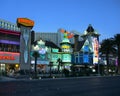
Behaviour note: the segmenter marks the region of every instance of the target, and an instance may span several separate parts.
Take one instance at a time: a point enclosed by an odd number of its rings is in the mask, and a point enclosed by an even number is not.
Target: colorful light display
[[[71,49],[70,48],[70,46],[66,45],[62,45],[61,48]]]
[[[63,62],[69,64],[71,63],[71,44],[69,40],[71,38],[75,35],[74,34],[67,31],[63,29],[60,29],[60,33],[61,31],[64,35],[64,37],[61,43],[62,52],[63,52],[61,56],[62,58],[61,57],[62,61]],[[66,66],[67,68],[67,65]]]
[[[9,34],[14,35],[18,35],[19,37],[21,33],[17,31],[13,31],[4,29],[0,29],[0,33]]]
[[[60,33],[61,31],[64,35],[64,38],[68,38],[69,39],[73,37],[74,35],[74,34],[67,31],[63,29],[60,29]]]
[[[46,53],[48,50],[46,46],[45,47],[45,42],[41,40],[39,41],[37,41],[37,45],[36,46],[32,45],[32,50],[31,55],[35,52],[33,51],[38,51],[39,55],[39,59],[41,60],[45,60],[46,58]]]
[[[93,58],[93,64],[98,64],[98,60],[99,56],[98,58],[99,54],[98,56],[98,50],[99,46],[97,38],[93,38],[93,53],[94,51]]]
[[[20,42],[7,40],[0,40],[0,44],[1,43],[11,44],[20,45]]]
[[[89,63],[89,58],[88,54],[84,54],[83,57],[84,58],[83,61],[85,63]]]
[[[62,62],[71,62],[71,54],[62,54]]]
[[[0,52],[0,60],[15,60],[15,57],[20,55],[20,53],[7,52]]]

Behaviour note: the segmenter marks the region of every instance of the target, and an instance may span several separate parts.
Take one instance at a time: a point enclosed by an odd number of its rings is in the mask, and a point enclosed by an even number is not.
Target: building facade
[[[0,70],[1,72],[5,71],[9,73],[10,72],[16,71],[19,70],[20,65],[19,63],[20,49],[19,51],[20,47],[20,34],[21,34],[19,29],[16,24],[13,24],[9,22],[2,20],[0,20]]]
[[[83,41],[79,41],[78,39],[78,35],[76,35],[74,36],[75,40],[74,48],[72,49],[74,49],[72,62],[77,65],[91,65],[98,64],[99,54],[99,35],[90,24],[87,29],[82,36],[83,37]]]
[[[51,41],[56,44],[56,45],[60,47],[60,44],[63,39],[64,36],[63,35],[60,31],[60,29],[59,29],[55,32],[36,32],[35,35],[35,40],[39,40],[40,39],[44,40]],[[82,40],[81,35],[83,35],[76,31],[71,31],[71,33],[76,34],[80,35],[79,36],[78,39],[81,41]],[[73,45],[74,41],[74,38],[70,38],[69,40]]]
[[[69,38],[69,40],[65,38],[65,36],[61,31],[60,33],[60,28],[57,32],[51,33],[44,33],[46,32],[35,33],[35,41],[44,40],[38,43],[40,43],[39,49],[40,55],[37,62],[40,69],[41,67],[44,71],[47,65],[48,68],[51,61],[53,64],[52,68],[55,69],[59,68],[58,67],[58,59],[60,58],[64,64],[65,66],[63,67],[68,67],[69,65],[71,66],[72,64],[81,65],[93,65],[98,64],[99,55],[98,50],[99,46],[99,35],[94,28],[90,25],[88,27],[82,35],[75,32],[71,32],[74,34],[74,38]],[[0,70],[5,71],[10,71],[10,69],[14,70],[25,69],[23,68],[28,68],[28,71],[31,67],[31,63],[33,66],[34,62],[34,58],[32,56],[32,60],[29,59],[31,59],[30,55],[31,51],[31,29],[29,25],[26,29],[26,26],[28,25],[18,28],[16,24],[13,24],[4,20],[0,20]],[[21,63],[22,65],[19,64]],[[72,46],[73,44],[73,48]]]
[[[31,69],[34,70],[35,60],[35,58],[32,54],[37,51],[39,55],[37,58],[37,70],[40,72],[48,72],[49,70],[50,65],[49,67],[50,63],[51,61],[52,63],[52,68],[53,70],[57,70],[57,64],[58,66],[57,59],[60,58],[60,54],[59,53],[60,49],[57,45],[50,41],[45,41],[41,39],[34,42],[36,43],[32,45],[31,56],[32,60],[31,58],[31,62],[32,66],[31,64]]]

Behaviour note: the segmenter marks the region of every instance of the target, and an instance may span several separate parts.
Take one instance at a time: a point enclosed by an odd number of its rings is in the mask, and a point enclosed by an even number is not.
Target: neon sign
[[[0,60],[15,60],[15,57],[13,56],[0,56]]]
[[[18,27],[20,24],[27,27],[33,27],[34,25],[34,21],[31,20],[27,18],[18,18],[17,21]]]
[[[0,52],[0,60],[16,60],[16,56],[17,57],[21,54],[19,53],[7,52]]]
[[[8,52],[4,52],[0,51],[0,55],[13,55],[11,56],[15,55],[13,56],[19,56],[20,54],[20,53]]]

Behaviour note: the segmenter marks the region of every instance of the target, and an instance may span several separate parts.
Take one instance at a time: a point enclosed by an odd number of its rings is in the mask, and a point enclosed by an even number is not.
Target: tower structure
[[[61,43],[60,44],[62,50],[61,55],[62,55],[61,58],[62,56],[61,60],[62,58],[62,63],[63,63],[65,67],[69,68],[69,67],[71,64],[71,52],[72,52],[71,48],[71,44],[69,40],[71,38],[74,36],[72,33],[70,33],[63,29],[61,29],[60,32],[62,32],[64,35],[64,37]]]
[[[82,36],[84,39],[85,40],[86,40],[84,44],[85,46],[84,47],[85,51],[89,43],[89,48],[91,53],[93,53],[93,64],[98,64],[99,54],[99,38],[100,34],[98,34],[96,30],[95,31],[91,24],[90,23],[88,27]]]
[[[20,29],[21,34],[20,37],[20,70],[30,70],[31,59],[30,58],[31,44],[31,30],[34,25],[34,21],[31,20],[27,18],[17,18],[17,25]]]

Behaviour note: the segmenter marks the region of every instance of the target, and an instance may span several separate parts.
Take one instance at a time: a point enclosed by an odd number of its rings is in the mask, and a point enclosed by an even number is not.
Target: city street
[[[113,76],[103,77],[99,77],[95,76],[97,77],[88,77],[72,78],[64,79],[66,78],[56,79],[50,79],[32,80],[22,80],[0,81],[0,96],[120,96],[120,76]]]

